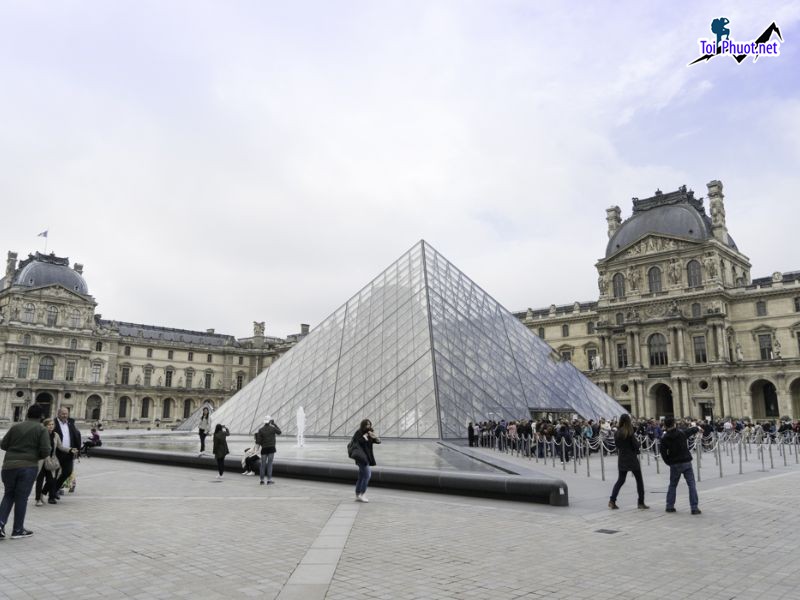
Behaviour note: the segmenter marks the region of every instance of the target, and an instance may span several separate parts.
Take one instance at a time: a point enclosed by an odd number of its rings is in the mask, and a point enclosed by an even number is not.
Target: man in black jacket
[[[666,417],[665,422],[666,432],[661,441],[661,456],[665,463],[670,466],[670,481],[667,494],[666,505],[666,512],[671,513],[676,512],[675,505],[677,485],[682,474],[689,489],[689,495],[691,514],[696,515],[701,514],[692,464],[692,458],[688,448],[687,438],[694,435],[700,430],[695,426],[684,431],[679,430],[676,426],[674,417]]]
[[[69,409],[62,406],[59,409],[54,431],[61,438],[62,446],[68,451],[64,452],[59,450],[56,452],[58,460],[61,466],[61,473],[55,484],[58,495],[65,481],[69,478],[73,471],[74,458],[78,453],[81,446],[81,435],[75,424],[73,419],[69,417]]]

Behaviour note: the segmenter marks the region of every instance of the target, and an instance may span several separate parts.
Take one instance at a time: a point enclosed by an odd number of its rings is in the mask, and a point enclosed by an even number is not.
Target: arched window
[[[595,333],[595,326],[594,322],[590,321],[587,324],[587,334],[591,335]]]
[[[26,345],[31,345],[31,341],[32,341],[31,335],[26,333],[26,334],[23,335],[23,344]]]
[[[71,338],[69,342],[69,348],[72,350],[76,350],[77,348],[78,341],[74,338]]]
[[[46,311],[47,315],[47,326],[53,327],[57,325],[58,317],[58,309],[53,306],[48,306]]]
[[[538,330],[538,335],[541,339],[545,339],[545,331],[544,327],[539,327]]]
[[[563,324],[562,327],[562,337],[569,337],[569,325],[567,324]]]
[[[625,296],[625,281],[624,276],[620,273],[616,273],[612,279],[613,287],[613,296],[616,298],[621,298]]]
[[[35,316],[35,307],[32,303],[28,303],[23,306],[23,310],[22,321],[29,323],[33,323]]]
[[[651,336],[648,343],[650,360],[650,366],[662,366],[668,364],[667,351],[667,342],[665,336],[659,333],[656,333]]]
[[[162,415],[162,419],[171,419],[173,401],[170,397],[163,400]]]
[[[128,397],[121,397],[119,403],[118,418],[122,419],[127,418],[127,415],[129,399]]]
[[[149,417],[150,405],[152,401],[150,397],[146,397],[142,399],[140,418],[144,419],[148,419]]]
[[[101,376],[102,372],[102,365],[99,361],[91,364],[91,383],[100,383]]]
[[[703,280],[701,267],[699,262],[695,260],[690,260],[687,265],[687,273],[688,287],[692,288],[702,286]]]
[[[652,293],[658,293],[662,291],[662,275],[661,270],[658,266],[653,266],[648,272],[648,279],[649,291]]]
[[[759,316],[766,316],[767,314],[767,305],[765,301],[757,301],[756,304],[756,315]]]
[[[103,344],[101,341],[97,341],[96,344],[95,348],[97,352],[101,352],[103,349]]]
[[[124,346],[124,355],[127,356],[131,356],[131,347],[129,346]]]
[[[75,328],[80,327],[80,323],[81,319],[80,316],[80,312],[76,309],[71,312],[70,319],[70,327]]]
[[[49,356],[45,356],[40,359],[39,366],[39,370],[38,379],[45,380],[52,380],[54,375],[54,370],[55,362],[53,358]]]
[[[691,313],[693,318],[697,318],[701,317],[701,307],[700,303],[693,303],[691,306]]]
[[[615,317],[616,323],[619,326],[624,324],[624,317],[623,313],[619,312],[620,313],[616,313]]]

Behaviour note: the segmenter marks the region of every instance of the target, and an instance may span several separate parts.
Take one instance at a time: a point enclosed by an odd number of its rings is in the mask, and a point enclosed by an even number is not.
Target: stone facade
[[[255,322],[253,337],[241,339],[217,333],[212,329],[201,332],[108,320],[95,313],[96,303],[82,277],[82,264],[69,265],[69,259],[36,253],[17,264],[17,255],[9,251],[5,276],[0,282],[0,423],[20,420],[32,401],[43,403],[52,416],[58,406],[67,406],[78,421],[102,421],[105,426],[130,427],[171,427],[205,403],[218,407],[307,333],[309,326],[301,325],[301,333],[285,339],[265,336],[264,322]]]
[[[659,192],[645,200],[633,199],[633,215],[623,223],[619,206],[607,210],[609,243],[605,257],[597,261],[599,295],[597,300],[516,313],[520,320],[551,344],[564,360],[572,360],[577,367],[636,416],[746,416],[757,419],[787,416],[800,419],[800,270],[751,280],[749,259],[741,253],[727,232],[722,182],[713,181],[708,184],[708,215],[702,201],[684,187],[670,193]]]

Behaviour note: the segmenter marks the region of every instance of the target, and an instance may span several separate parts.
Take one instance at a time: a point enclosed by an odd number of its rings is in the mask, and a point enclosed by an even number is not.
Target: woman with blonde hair
[[[53,471],[46,469],[48,462],[58,464],[56,452],[58,449],[66,453],[71,451],[63,447],[60,436],[55,434],[55,421],[50,418],[46,418],[43,422],[49,436],[51,448],[49,457],[56,459],[51,461],[44,460],[35,483],[35,506],[43,506],[42,496],[45,492],[48,496],[48,504],[57,504],[58,492],[56,488],[56,481],[60,468]]]
[[[625,413],[620,417],[618,427],[614,437],[618,456],[618,478],[613,488],[608,505],[610,509],[618,509],[616,502],[619,492],[625,482],[628,472],[632,472],[636,480],[638,497],[638,509],[649,509],[644,500],[644,487],[640,464],[638,456],[640,445],[636,438],[629,414]]]

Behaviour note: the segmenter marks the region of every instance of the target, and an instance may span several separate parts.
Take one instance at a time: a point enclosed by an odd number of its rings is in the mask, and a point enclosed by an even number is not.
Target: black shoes
[[[11,539],[20,539],[29,537],[33,535],[33,532],[25,529],[23,527],[23,529],[17,532],[13,532],[11,536]]]
[[[56,499],[54,498],[49,498],[48,500],[48,504],[56,504],[58,503]]]
[[[673,507],[674,508],[666,508],[665,512],[670,513],[675,513],[676,511],[677,510]]]
[[[619,508],[615,501],[610,500],[608,504],[608,507],[611,509],[619,509]]]
[[[693,509],[691,512],[692,515],[698,515],[702,514],[702,512],[698,507],[697,509]]]
[[[649,509],[650,507],[644,503],[643,502],[638,504],[638,509],[643,510]]]

